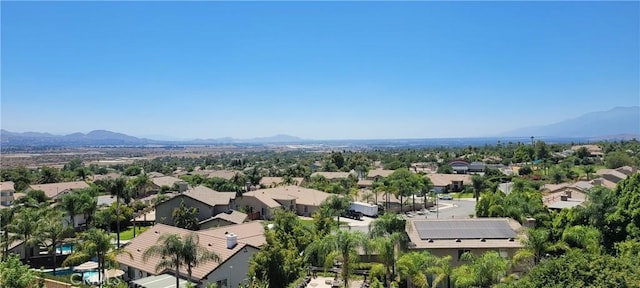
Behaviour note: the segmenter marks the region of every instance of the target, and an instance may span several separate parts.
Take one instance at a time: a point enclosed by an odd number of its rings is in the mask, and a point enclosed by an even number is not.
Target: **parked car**
[[[453,200],[453,196],[449,194],[443,194],[445,195],[441,195],[440,194],[439,199],[446,200]]]

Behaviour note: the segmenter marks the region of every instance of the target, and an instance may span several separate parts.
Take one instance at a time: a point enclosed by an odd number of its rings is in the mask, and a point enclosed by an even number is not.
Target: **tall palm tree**
[[[62,198],[62,203],[61,201],[62,206],[69,216],[71,221],[71,226],[75,228],[75,216],[80,212],[78,212],[80,208],[79,208],[81,204],[78,198],[79,198],[79,193],[75,192],[70,192],[72,193],[65,194]]]
[[[172,269],[175,271],[176,287],[179,287],[179,270],[181,265],[185,264],[182,254],[184,250],[184,245],[179,235],[175,234],[163,234],[158,239],[156,244],[146,249],[143,253],[143,261],[147,261],[151,257],[157,256],[162,258],[155,267],[156,272],[166,269]]]
[[[45,217],[41,218],[38,222],[36,233],[36,240],[43,246],[48,247],[49,253],[51,253],[53,257],[53,274],[56,275],[57,259],[57,255],[56,248],[68,234],[72,233],[73,229],[64,223],[64,219],[61,211],[52,209],[51,209],[46,212]]]
[[[2,239],[3,252],[2,257],[2,261],[7,261],[8,254],[8,250],[10,243],[9,231],[8,227],[11,222],[12,224],[16,211],[16,205],[5,209],[0,209],[0,228],[3,232]]]
[[[395,273],[395,269],[394,265],[396,261],[396,254],[399,247],[398,246],[401,239],[402,239],[401,234],[396,232],[397,233],[393,233],[387,237],[380,237],[372,239],[372,245],[374,249],[383,260],[383,264],[385,268],[385,282],[387,287],[390,287],[390,283]]]
[[[335,233],[327,235],[318,244],[320,251],[327,255],[325,259],[325,266],[328,266],[332,264],[334,260],[339,260],[342,262],[341,275],[344,282],[344,287],[349,288],[349,280],[354,264],[358,259],[357,249],[364,246],[366,239],[366,235],[359,231],[353,231],[337,230]]]
[[[26,261],[29,262],[30,256],[28,253],[28,247],[35,242],[34,236],[36,233],[38,219],[42,216],[39,210],[35,208],[26,208],[18,212],[13,222],[9,224],[7,228],[11,232],[16,233],[8,238],[9,241],[15,241],[19,240],[23,241],[24,256]]]
[[[112,250],[111,240],[113,236],[101,229],[92,228],[78,235],[76,245],[77,249],[69,256],[65,260],[62,264],[63,266],[78,265],[90,260],[94,257],[98,259],[98,269],[101,273],[98,273],[98,281],[101,282],[101,278],[104,273],[107,261],[114,262],[114,256],[121,253],[127,253],[126,250],[120,249]]]
[[[474,189],[474,197],[476,201],[477,202],[480,196],[480,193],[483,188],[484,184],[484,180],[482,176],[476,174],[472,176],[472,185]]]
[[[199,245],[199,240],[198,235],[194,233],[190,233],[184,238],[183,243],[183,249],[182,256],[185,264],[187,268],[189,279],[191,279],[192,273],[192,268],[198,265],[210,261],[220,262],[221,257],[214,252],[210,251]]]
[[[123,177],[118,177],[118,178],[111,180],[108,186],[108,189],[111,195],[116,195],[116,215],[117,243],[117,247],[120,248],[120,197],[125,193],[126,187],[127,179]]]

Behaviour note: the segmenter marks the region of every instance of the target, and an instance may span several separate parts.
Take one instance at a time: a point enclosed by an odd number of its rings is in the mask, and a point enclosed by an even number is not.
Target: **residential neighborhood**
[[[314,280],[313,273],[334,271],[330,286],[348,279],[352,286],[412,282],[403,279],[405,261],[411,257],[431,257],[429,261],[447,261],[453,271],[468,269],[486,257],[501,259],[522,259],[509,265],[501,272],[524,276],[544,255],[525,256],[531,244],[549,217],[561,217],[560,211],[591,209],[593,197],[600,202],[607,191],[619,191],[621,183],[639,181],[640,173],[636,165],[594,169],[592,165],[608,164],[607,157],[587,155],[595,163],[578,166],[580,170],[562,170],[568,158],[556,158],[559,163],[551,169],[533,161],[497,166],[477,161],[451,160],[419,165],[429,170],[399,168],[386,170],[385,161],[370,161],[364,173],[355,170],[345,172],[312,170],[335,165],[332,161],[346,156],[331,151],[308,168],[295,173],[275,176],[265,169],[210,170],[200,169],[174,176],[147,170],[146,163],[131,163],[127,171],[139,171],[137,175],[126,175],[124,170],[110,168],[106,174],[95,174],[85,180],[67,181],[61,177],[66,170],[44,169],[60,182],[37,184],[20,182],[22,178],[10,176],[2,179],[2,214],[14,219],[3,223],[3,230],[8,236],[3,256],[14,254],[25,263],[52,273],[52,269],[80,269],[95,259],[84,258],[80,264],[72,256],[82,252],[83,237],[104,237],[112,247],[104,251],[118,252],[115,263],[97,263],[107,265],[120,281],[139,287],[158,287],[151,283],[165,283],[167,288],[178,283],[200,287],[254,287],[271,260],[278,253],[297,253],[299,258],[285,260],[306,262],[299,274],[291,272],[286,281],[302,281],[300,285],[327,285]],[[329,253],[303,239],[316,236],[323,241],[333,241],[331,237],[365,237],[374,243],[404,239],[405,247],[390,255],[383,250],[366,251],[364,242],[354,243],[360,262],[369,264],[348,273],[339,263],[345,259],[336,256],[333,266],[325,267],[322,259]],[[171,257],[166,250],[174,245],[194,245],[207,260],[181,265],[177,271],[162,261]],[[38,233],[47,220],[55,221],[72,230],[63,230],[49,241]],[[289,247],[273,248],[283,237],[293,237],[309,246],[305,249]],[[370,269],[395,263],[399,270],[376,277]],[[33,234],[24,237],[16,221],[33,221]],[[464,277],[453,272],[449,276],[451,283],[439,282],[436,286],[450,285]],[[350,152],[347,159],[358,159],[361,152]],[[95,277],[82,280],[88,284],[98,283]],[[503,174],[501,169],[515,170],[517,174]],[[396,230],[384,230],[385,225],[397,225]],[[567,239],[569,247],[581,245]],[[506,203],[522,203],[517,206],[505,206]],[[260,178],[249,178],[258,171]],[[57,249],[51,252],[54,242]]]

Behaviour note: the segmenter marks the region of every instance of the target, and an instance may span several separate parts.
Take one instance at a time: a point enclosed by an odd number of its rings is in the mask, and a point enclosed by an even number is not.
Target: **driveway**
[[[464,198],[462,199],[446,200],[438,199],[438,207],[437,211],[433,209],[423,215],[419,215],[413,214],[412,218],[405,215],[405,218],[410,219],[418,219],[423,217],[427,219],[439,219],[452,218],[459,219],[470,218],[469,215],[475,215],[475,199],[468,199]]]

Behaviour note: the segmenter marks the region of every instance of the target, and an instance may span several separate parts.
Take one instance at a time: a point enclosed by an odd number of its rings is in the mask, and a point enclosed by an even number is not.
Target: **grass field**
[[[120,240],[129,240],[133,239],[133,225],[126,230],[122,230],[120,234]],[[136,235],[138,235],[143,232],[149,229],[149,227],[148,226],[145,226],[141,227],[136,227]],[[115,238],[116,237],[116,233],[111,233],[114,237]]]

